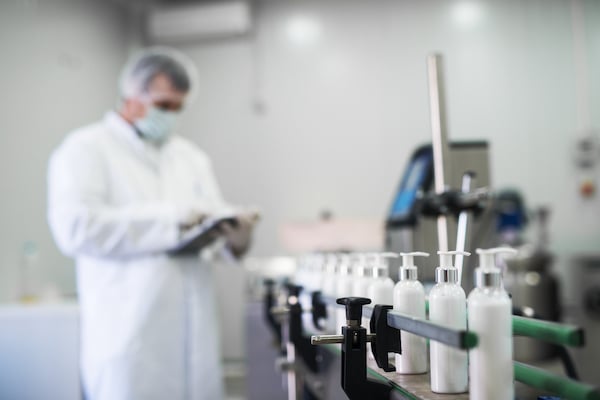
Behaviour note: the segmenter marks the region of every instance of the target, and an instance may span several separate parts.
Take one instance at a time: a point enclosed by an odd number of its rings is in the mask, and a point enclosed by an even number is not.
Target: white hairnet
[[[119,82],[120,95],[124,98],[136,97],[146,93],[152,80],[156,75],[161,73],[166,75],[177,90],[191,94],[195,88],[197,79],[197,71],[191,59],[179,51],[175,49],[167,47],[150,47],[142,50],[134,54],[128,61],[122,71]]]

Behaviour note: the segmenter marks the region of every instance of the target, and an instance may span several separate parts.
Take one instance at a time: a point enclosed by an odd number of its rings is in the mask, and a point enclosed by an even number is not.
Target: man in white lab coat
[[[155,48],[141,52],[128,63],[123,71],[120,86],[122,100],[116,111],[108,112],[101,121],[72,132],[53,153],[49,165],[48,188],[48,218],[55,240],[64,253],[76,258],[78,292],[81,309],[81,365],[83,389],[87,400],[162,400],[195,399],[218,400],[223,398],[217,311],[210,267],[211,252],[206,248],[191,255],[171,255],[170,250],[178,246],[190,228],[207,216],[231,212],[231,208],[223,201],[208,156],[189,141],[173,134],[173,128],[192,88],[193,68],[186,57],[171,49]],[[246,252],[252,221],[242,213],[238,226],[222,226],[224,248],[238,256]]]

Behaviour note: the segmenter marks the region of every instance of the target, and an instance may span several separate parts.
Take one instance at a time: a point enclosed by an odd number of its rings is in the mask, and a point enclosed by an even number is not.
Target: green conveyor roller
[[[582,329],[575,326],[540,320],[516,316],[512,316],[512,320],[513,334],[517,336],[525,336],[530,337],[547,342],[562,345],[574,347],[582,347],[584,344],[584,334]]]
[[[514,362],[514,367],[515,379],[518,381],[538,389],[547,391],[570,400],[600,400],[600,390],[596,387],[586,384],[558,375],[551,373],[539,368],[534,367],[518,362]]]

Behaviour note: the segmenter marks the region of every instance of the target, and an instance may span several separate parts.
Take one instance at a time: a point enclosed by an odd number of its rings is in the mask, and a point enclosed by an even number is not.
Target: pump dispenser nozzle
[[[419,256],[428,257],[430,253],[422,252],[410,252],[406,253],[402,252],[398,254],[402,257],[402,267],[416,267],[414,264],[414,258],[415,256]]]
[[[518,250],[508,247],[497,247],[499,248],[483,249],[477,249],[476,251],[480,258],[480,266],[476,270],[476,287],[501,287],[501,271],[495,264],[495,256],[498,254],[516,254]]]
[[[417,280],[417,268],[414,262],[414,257],[419,256],[428,257],[430,253],[422,252],[410,252],[406,253],[399,253],[402,258],[402,264],[399,270],[399,274],[400,280]]]
[[[357,253],[355,256],[355,267],[354,271],[356,275],[361,277],[366,275],[367,265],[367,260],[368,256],[367,253]]]
[[[483,249],[479,249],[481,248],[476,249],[477,254],[479,254],[480,260],[480,267],[484,269],[492,269],[497,268],[495,264],[495,258],[496,254],[502,254],[500,253],[511,254],[516,254],[518,250],[508,247],[497,247],[499,248]]]
[[[437,253],[440,257],[440,267],[454,267],[452,256],[455,255],[471,256],[471,253],[464,251],[438,251]]]
[[[460,251],[438,251],[437,253],[440,257],[440,264],[438,268],[436,268],[436,282],[439,283],[445,282],[448,283],[460,283],[460,275],[458,269],[454,266],[453,261],[453,255],[457,255],[470,256],[470,252]]]
[[[396,253],[392,252],[382,252],[384,253],[379,253],[378,255],[383,258],[397,258],[400,256]]]
[[[389,252],[385,252],[381,253],[374,253],[376,261],[373,270],[373,277],[385,277],[389,276],[389,271],[388,265],[385,260],[392,258],[397,258],[399,257],[397,253]]]

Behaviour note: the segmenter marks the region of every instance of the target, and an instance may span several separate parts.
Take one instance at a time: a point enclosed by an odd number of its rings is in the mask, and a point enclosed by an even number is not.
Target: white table
[[[81,400],[78,363],[79,351],[79,308],[76,302],[63,303],[33,304],[10,304],[0,305],[0,399],[13,400],[36,400],[46,399]]]

